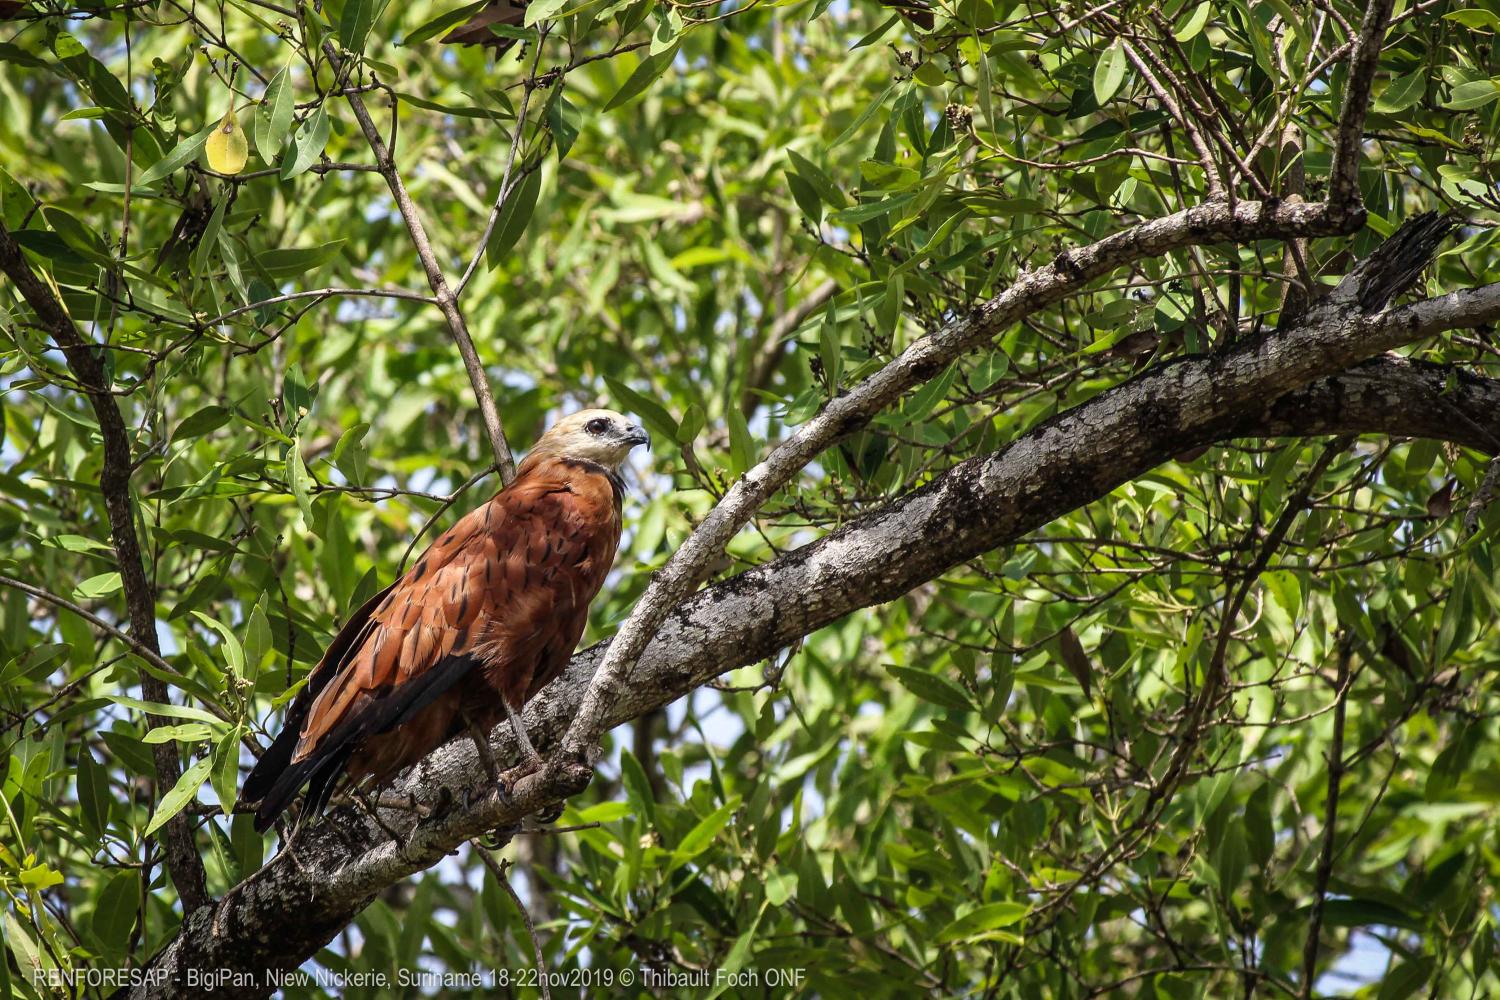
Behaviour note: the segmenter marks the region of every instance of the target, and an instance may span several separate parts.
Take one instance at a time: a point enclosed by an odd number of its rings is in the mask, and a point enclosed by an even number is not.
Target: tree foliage
[[[177,932],[199,878],[213,900],[258,871],[271,849],[232,808],[240,774],[342,618],[410,562],[415,538],[485,500],[500,460],[462,355],[471,338],[510,445],[521,449],[557,411],[603,402],[640,416],[658,445],[636,474],[618,570],[594,609],[590,637],[605,638],[718,499],[770,450],[899,356],[1074,249],[1205,203],[1333,204],[1347,162],[1365,213],[1323,228],[1175,238],[1027,312],[822,452],[760,509],[712,570],[724,579],[848,524],[1150,368],[1278,336],[1409,217],[1434,209],[1464,220],[1414,291],[1432,295],[1496,281],[1497,4],[1399,3],[1376,26],[1372,92],[1358,65],[1366,6],[1341,0],[1126,3],[532,2],[502,52],[437,44],[476,4],[266,0],[42,3],[0,6],[0,222],[17,249],[0,296],[0,705],[4,709],[0,887],[5,894],[0,994],[41,996],[36,970],[138,966]],[[986,553],[610,734],[594,785],[567,805],[559,835],[521,834],[519,895],[472,850],[379,895],[315,962],[345,972],[536,968],[523,899],[551,971],[807,969],[806,995],[1143,996],[1495,993],[1495,758],[1495,476],[1488,454],[1442,440],[1300,433],[1292,412],[1285,433],[1180,454],[1013,545]],[[1402,352],[1468,381],[1496,367],[1490,330],[1460,321]],[[1497,441],[1495,415],[1453,409],[1454,437]],[[50,316],[18,280],[16,260],[62,311]],[[163,846],[177,829],[201,873]]]

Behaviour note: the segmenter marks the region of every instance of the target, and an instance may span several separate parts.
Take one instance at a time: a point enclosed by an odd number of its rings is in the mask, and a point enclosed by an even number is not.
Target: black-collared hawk
[[[520,767],[534,766],[538,759],[519,719],[522,705],[563,670],[586,625],[588,609],[612,565],[621,533],[622,465],[630,450],[649,441],[643,430],[618,413],[593,408],[562,418],[544,434],[521,464],[514,482],[441,535],[400,579],[356,610],[333,640],[289,708],[282,730],[245,781],[241,801],[257,803],[256,830],[265,831],[306,784],[304,815],[317,815],[340,782],[380,784],[465,729],[473,736],[492,779],[507,788],[489,752],[486,734],[502,719],[509,718],[526,758]]]

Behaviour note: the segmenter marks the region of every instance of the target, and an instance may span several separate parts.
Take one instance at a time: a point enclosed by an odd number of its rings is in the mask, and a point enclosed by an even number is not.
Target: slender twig
[[[510,882],[507,876],[508,862],[497,862],[488,850],[476,839],[470,841],[473,850],[495,878],[498,883],[511,898],[521,915],[532,943],[537,966],[537,982],[544,1000],[550,1000],[550,990],[548,984],[548,974],[542,947],[529,911]]]
[[[1344,774],[1343,751],[1349,678],[1350,650],[1346,641],[1341,643],[1337,658],[1336,697],[1333,721],[1333,732],[1327,756],[1328,774],[1323,839],[1316,871],[1316,884],[1304,952],[1301,989],[1302,1000],[1311,1000],[1320,948],[1320,937],[1327,891],[1332,876],[1341,780]]]
[[[533,60],[531,70],[524,82],[520,108],[511,140],[507,159],[492,208],[485,227],[475,249],[473,256],[458,282],[454,292],[455,299],[461,298],[486,250],[487,244],[512,191],[511,180],[519,149],[522,143],[531,98],[536,88],[537,71],[551,22],[542,22],[538,27],[538,36],[533,45]]]
[[[754,390],[763,388],[769,383],[778,362],[784,355],[785,349],[782,342],[816,310],[823,307],[836,293],[839,287],[836,281],[829,279],[814,289],[794,307],[783,313],[767,326],[759,339],[751,369],[746,376],[741,396],[741,413],[748,418],[760,404]]]
[[[1194,118],[1183,109],[1153,73],[1140,52],[1126,40],[1120,38],[1122,50],[1171,117],[1181,125],[1196,152],[1204,174],[1207,197],[1211,200],[1224,199],[1226,190],[1219,172],[1219,165],[1208,143]]]
[[[405,570],[405,566],[417,542],[422,538],[441,515],[469,489],[495,471],[495,467],[491,466],[478,471],[441,501],[440,506],[428,518],[419,531],[414,534],[408,545],[398,566],[397,573],[398,578]]]
[[[60,596],[8,576],[0,575],[0,584],[25,593],[37,599],[74,614],[127,645],[138,655],[158,670],[169,675],[177,684],[185,683],[186,679],[154,650],[146,644],[81,606]]]
[[[345,96],[372,151],[378,170],[385,179],[434,293],[433,299],[443,314],[463,360],[502,480],[507,485],[515,478],[515,465],[492,394],[487,375],[454,294],[447,282],[417,210],[396,167],[390,147],[380,132],[360,94],[346,91]],[[339,71],[343,60],[332,42],[324,41],[323,50],[335,72]],[[392,102],[393,124],[399,114],[393,97]]]
[[[351,288],[332,287],[283,294],[235,308],[203,322],[203,326],[212,326],[251,312],[290,301],[307,298],[326,298],[338,296],[371,297],[399,299],[435,305],[437,301],[434,297],[399,289]]]

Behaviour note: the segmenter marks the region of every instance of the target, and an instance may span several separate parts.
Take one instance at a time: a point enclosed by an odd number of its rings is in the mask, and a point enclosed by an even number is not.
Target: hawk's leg
[[[487,731],[474,720],[466,718],[468,731],[495,792],[503,802],[508,801],[510,786],[501,772],[490,745]],[[497,848],[503,847],[520,828],[520,823],[500,828],[486,835]],[[469,789],[464,790],[464,807],[469,808]]]
[[[502,699],[511,727],[521,751],[522,758],[520,762],[500,776],[502,794],[507,798],[517,782],[539,770],[543,762],[540,755],[529,739],[520,713],[507,702]]]
[[[499,766],[492,751],[488,738],[488,734],[478,722],[471,718],[464,716],[468,732],[491,784],[498,787],[501,782],[501,775]]]
[[[522,763],[531,765],[533,770],[541,763],[541,757],[529,739],[520,713],[509,704],[502,699],[507,716],[522,753]]]

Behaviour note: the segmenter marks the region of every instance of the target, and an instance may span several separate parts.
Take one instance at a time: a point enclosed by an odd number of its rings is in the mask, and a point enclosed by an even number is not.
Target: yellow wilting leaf
[[[247,138],[238,122],[235,109],[231,100],[231,105],[223,118],[206,141],[205,150],[210,168],[224,174],[238,174],[247,163],[249,150]]]

